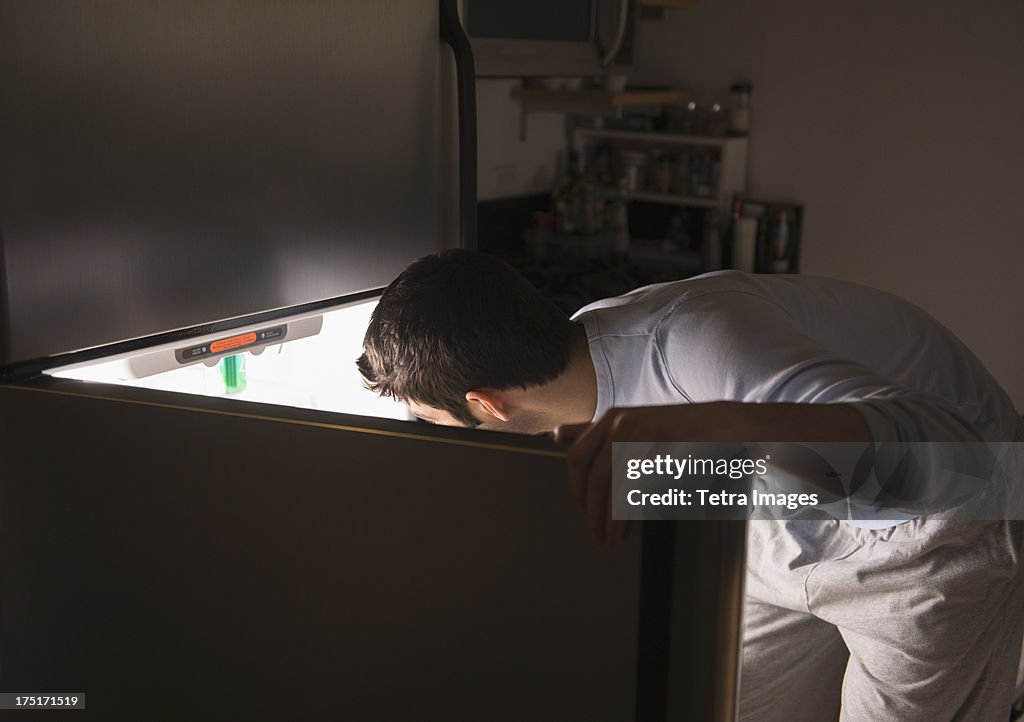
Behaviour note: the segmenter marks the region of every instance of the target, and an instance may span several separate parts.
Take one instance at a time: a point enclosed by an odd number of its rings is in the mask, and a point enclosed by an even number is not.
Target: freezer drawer
[[[0,688],[9,691],[84,692],[89,708],[75,719],[643,720],[731,718],[733,708],[743,557],[743,525],[650,523],[613,551],[591,545],[565,485],[562,451],[543,440],[50,378],[21,386],[0,386],[0,534]]]

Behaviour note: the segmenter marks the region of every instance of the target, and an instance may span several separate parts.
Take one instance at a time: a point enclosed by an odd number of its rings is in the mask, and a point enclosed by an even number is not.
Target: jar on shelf
[[[667,194],[671,192],[672,180],[672,156],[668,153],[658,149],[651,151],[651,158],[647,188],[653,192],[661,194]]]
[[[644,190],[644,180],[648,157],[646,151],[634,150],[629,150],[622,153],[622,177],[625,181],[626,188],[630,193]]]
[[[697,135],[700,131],[700,110],[696,101],[690,100],[685,105],[680,115],[677,132],[683,135]]]
[[[752,85],[747,82],[736,82],[730,88],[730,100],[729,133],[735,135],[748,135],[751,125],[751,105]]]
[[[722,104],[717,102],[712,102],[708,107],[705,117],[705,132],[708,136],[721,137],[727,135],[728,125],[728,119],[724,108]]]
[[[707,150],[702,149],[693,153],[690,162],[690,195],[702,198],[709,198],[713,196],[714,178],[713,158]]]
[[[690,168],[690,155],[688,151],[682,150],[673,156],[671,186],[670,190],[672,194],[680,196],[688,196],[692,195],[691,187]]]

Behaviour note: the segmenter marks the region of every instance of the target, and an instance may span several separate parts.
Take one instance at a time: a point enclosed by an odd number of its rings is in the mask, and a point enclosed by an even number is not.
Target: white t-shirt
[[[851,403],[864,417],[876,441],[1013,441],[1019,417],[1010,399],[977,358],[953,334],[923,310],[891,294],[852,283],[801,275],[755,275],[723,270],[676,282],[653,285],[588,305],[572,316],[585,327],[597,376],[598,396],[595,420],[611,407],[647,406],[727,400],[749,402]],[[892,526],[892,520],[874,526]]]

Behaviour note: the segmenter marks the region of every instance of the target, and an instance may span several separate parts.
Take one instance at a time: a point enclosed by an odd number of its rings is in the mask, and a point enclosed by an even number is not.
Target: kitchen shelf
[[[639,4],[646,7],[667,8],[691,8],[695,6],[697,0],[639,0]]]
[[[648,144],[700,146],[708,147],[745,146],[747,141],[747,137],[735,136],[705,136],[683,135],[669,133],[581,127],[577,127],[574,131],[581,136]]]
[[[682,196],[671,194],[665,194],[639,191],[629,193],[629,200],[638,201],[695,207],[714,208],[719,206],[719,200],[712,198]]]
[[[572,129],[571,147],[584,159],[588,147],[597,144],[605,144],[622,148],[650,150],[692,147],[712,149],[720,164],[716,186],[711,197],[700,197],[650,192],[640,190],[630,193],[630,200],[707,209],[717,209],[727,214],[735,194],[745,192],[746,182],[748,138],[737,136],[726,137],[681,135],[670,133],[582,127]]]
[[[624,109],[630,107],[649,107],[667,105],[681,105],[687,102],[689,97],[685,91],[672,89],[654,90],[628,89],[621,92],[613,92],[602,90],[554,90],[516,86],[510,89],[510,98],[521,102],[520,139],[526,141],[527,115],[530,110],[590,113],[597,115],[612,111],[616,117],[621,117]]]
[[[537,88],[513,87],[510,92],[511,97],[522,102],[600,107],[615,109],[632,106],[676,105],[686,103],[689,96],[682,90],[670,90],[649,91],[641,90],[627,90],[617,93],[601,90],[552,90]]]

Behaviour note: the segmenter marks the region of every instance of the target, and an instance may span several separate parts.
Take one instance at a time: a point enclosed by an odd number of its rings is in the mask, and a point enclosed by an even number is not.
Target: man
[[[849,283],[801,276],[760,276],[727,271],[645,288],[586,306],[569,321],[510,267],[495,258],[466,251],[451,251],[417,260],[388,287],[373,315],[358,365],[370,389],[405,401],[417,416],[432,423],[534,433],[556,430],[556,437],[574,442],[569,451],[569,480],[596,539],[613,542],[624,534],[625,524],[611,519],[611,443],[615,441],[1014,441],[1021,420],[1005,392],[964,345],[924,311],[896,297]],[[1024,535],[1020,522],[959,522],[893,514],[894,519],[863,527],[847,521],[751,522],[740,717],[752,720],[828,720],[841,713],[843,720],[1007,720],[1024,625],[1024,576],[1018,566]]]

